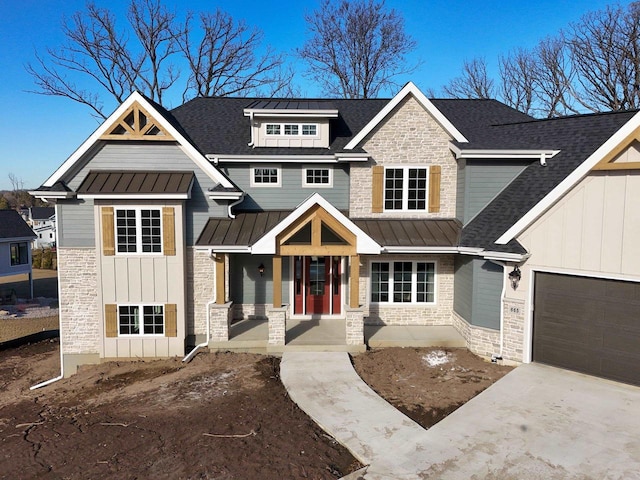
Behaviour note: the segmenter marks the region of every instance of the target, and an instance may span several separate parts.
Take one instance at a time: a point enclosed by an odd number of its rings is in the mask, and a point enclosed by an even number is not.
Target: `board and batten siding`
[[[186,269],[185,262],[185,242],[180,228],[175,228],[175,255],[104,255],[103,249],[99,247],[99,277],[98,288],[103,319],[101,323],[102,333],[102,358],[166,357],[184,354],[186,301],[185,296]],[[105,305],[116,305],[133,304],[146,305],[150,304],[159,305],[175,304],[177,308],[177,337],[163,336],[130,336],[106,337],[105,332]],[[163,205],[174,208],[175,227],[183,224],[183,209],[179,202],[167,203]],[[99,221],[96,230],[96,238],[102,238],[102,225]],[[99,204],[95,209],[95,217],[101,219]]]
[[[349,206],[349,177],[346,166],[342,165],[310,164],[274,164],[265,164],[265,168],[272,166],[278,166],[281,170],[281,185],[276,187],[251,187],[252,168],[260,166],[260,164],[235,164],[226,166],[222,169],[237,186],[247,193],[244,200],[237,208],[244,210],[292,210],[314,193],[318,193],[331,203],[335,207],[340,210],[347,210]],[[308,167],[321,168],[329,166],[333,171],[333,186],[329,188],[323,188],[303,187],[303,169]]]
[[[543,269],[559,269],[587,275],[618,276],[640,280],[640,216],[638,208],[640,204],[640,172],[635,171],[594,172],[589,175],[521,234],[516,239],[532,254],[525,266]],[[517,292],[525,292],[529,286],[525,284],[529,277],[523,269],[523,282]]]
[[[72,190],[76,190],[91,170],[139,170],[162,171],[194,171],[195,179],[190,198],[187,202],[186,223],[186,240],[188,245],[193,245],[210,217],[226,216],[226,202],[220,203],[207,199],[206,192],[217,184],[211,179],[175,144],[140,142],[109,142],[102,145],[91,158],[75,173],[64,179]],[[69,219],[69,228],[63,220],[64,240],[68,246],[93,246],[96,240],[87,238],[84,227],[77,226],[78,222],[86,224],[88,208],[76,210],[77,206],[69,202],[66,214]],[[88,224],[93,226],[93,217]],[[73,231],[74,228],[82,231]],[[91,245],[87,244],[91,239]]]
[[[230,254],[230,298],[235,304],[254,305],[273,304],[273,282],[272,257],[267,255]],[[282,300],[283,304],[289,304],[289,284],[290,276],[289,257],[282,257]],[[264,276],[260,276],[258,268],[261,263],[265,268]]]
[[[458,196],[458,203],[456,207],[456,217],[464,224],[468,223],[471,219],[487,205],[515,178],[532,162],[530,161],[480,160],[467,160],[458,167],[458,182],[457,186]]]
[[[496,330],[500,329],[500,320],[501,298],[503,282],[503,268],[481,258],[458,256],[455,261],[454,292],[454,311],[472,325]]]

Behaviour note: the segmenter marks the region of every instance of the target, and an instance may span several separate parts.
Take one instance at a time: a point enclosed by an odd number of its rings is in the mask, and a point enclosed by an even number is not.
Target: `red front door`
[[[340,294],[341,290],[340,257],[303,257],[299,256],[294,258],[294,314],[340,314]]]

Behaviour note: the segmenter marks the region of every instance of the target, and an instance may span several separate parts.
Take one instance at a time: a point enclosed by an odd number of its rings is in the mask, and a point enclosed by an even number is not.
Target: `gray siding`
[[[466,161],[462,159],[458,161],[457,181],[456,204],[456,218],[464,223],[465,206],[466,192]]]
[[[61,247],[95,247],[94,201],[92,200],[60,200],[58,203],[58,215],[57,222],[59,245]]]
[[[247,194],[244,201],[237,208],[244,210],[284,210],[293,209],[315,192],[320,194],[339,210],[349,210],[349,176],[345,165],[333,165],[333,188],[308,188],[302,186],[302,169],[309,164],[279,164],[282,176],[280,187],[251,187],[251,168],[249,164],[236,164],[227,166],[222,169],[231,179],[238,186]]]
[[[273,297],[273,283],[272,256],[262,255],[237,254],[230,257],[230,293],[231,299],[234,303],[251,305],[254,304],[268,304],[272,303]],[[283,283],[282,294],[282,300],[284,304],[289,303],[289,291],[288,284],[290,277],[289,258],[285,256],[282,260],[282,279]],[[258,272],[258,266],[262,263],[265,267],[265,272],[262,278]]]
[[[473,306],[472,325],[498,330],[500,329],[500,317],[501,297],[503,282],[503,268],[491,262],[480,259],[474,259],[474,284]]]
[[[521,173],[524,168],[532,162],[528,161],[478,160],[467,160],[462,178],[458,180],[458,195],[461,199],[456,207],[456,215],[465,225],[480,211],[517,176]],[[460,197],[460,190],[464,186],[464,194]]]
[[[473,295],[473,258],[468,256],[459,256],[455,256],[454,265],[454,311],[469,323],[471,323],[472,317]]]
[[[65,179],[70,188],[76,190],[91,169],[114,170],[177,170],[194,171],[196,177],[192,191],[192,197],[187,203],[186,226],[186,240],[188,246],[193,245],[209,217],[220,216],[226,216],[226,203],[222,204],[207,199],[206,194],[208,189],[213,187],[217,184],[212,180],[175,144],[140,142],[106,143],[99,147],[90,159],[74,171],[67,174]],[[79,238],[69,237],[68,241],[81,243],[88,241],[83,237]],[[87,246],[85,245],[68,245],[72,246]],[[72,220],[74,214],[70,213]]]

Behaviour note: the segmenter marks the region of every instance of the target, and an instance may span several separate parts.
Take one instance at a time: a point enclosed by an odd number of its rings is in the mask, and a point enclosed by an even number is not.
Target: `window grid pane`
[[[278,184],[278,169],[259,168],[255,168],[254,171],[254,183],[259,184]]]
[[[371,302],[389,302],[389,263],[379,263],[377,262],[370,265],[372,270],[371,275]]]
[[[416,288],[417,292],[416,301],[430,303],[434,302],[435,282],[435,265],[432,263],[425,263],[421,262],[417,264],[417,269]]]
[[[421,168],[420,169],[414,168],[409,169],[408,188],[407,196],[408,200],[407,208],[410,210],[422,210],[426,209],[427,176],[427,169]]]
[[[306,169],[306,184],[320,184],[329,185],[329,169]]]
[[[117,251],[120,253],[134,253],[137,251],[136,244],[136,211],[132,209],[125,210],[116,210],[116,233]]]
[[[136,306],[119,306],[119,333],[122,335],[131,335],[140,333],[139,322],[139,308],[136,304]]]
[[[144,306],[143,308],[144,316],[143,314],[144,330],[145,334],[164,334],[164,329],[163,306]]]
[[[299,126],[295,124],[285,124],[284,127],[284,134],[287,135],[298,135],[299,130]]]
[[[403,169],[385,169],[385,204],[384,206],[386,210],[402,210],[403,190],[403,181],[404,173]]]
[[[269,135],[279,135],[281,131],[281,126],[278,124],[267,124],[266,127],[266,134]]]
[[[141,233],[142,251],[145,253],[160,253],[162,249],[162,238],[160,212],[159,210],[141,210]]]
[[[396,303],[404,303],[411,302],[412,280],[412,262],[394,262],[394,269],[393,274],[394,280],[393,289],[394,287],[393,300]]]
[[[304,124],[306,125],[302,125],[302,135],[316,136],[317,132],[317,126],[312,124],[308,125]]]

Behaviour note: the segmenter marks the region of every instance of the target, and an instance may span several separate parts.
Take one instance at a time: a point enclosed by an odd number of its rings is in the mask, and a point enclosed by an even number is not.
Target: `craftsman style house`
[[[73,373],[75,366],[107,358],[185,355],[186,344],[233,345],[229,326],[239,318],[267,325],[263,341],[264,351],[286,351],[288,321],[309,321],[309,329],[325,321],[343,321],[345,348],[364,348],[364,325],[448,325],[456,328],[473,352],[516,362],[535,360],[629,382],[640,382],[640,219],[635,206],[640,202],[639,116],[626,112],[537,121],[494,100],[429,100],[410,82],[392,100],[197,98],[169,112],[134,92],[34,194],[56,204],[58,260],[61,297],[61,346],[65,374]]]

